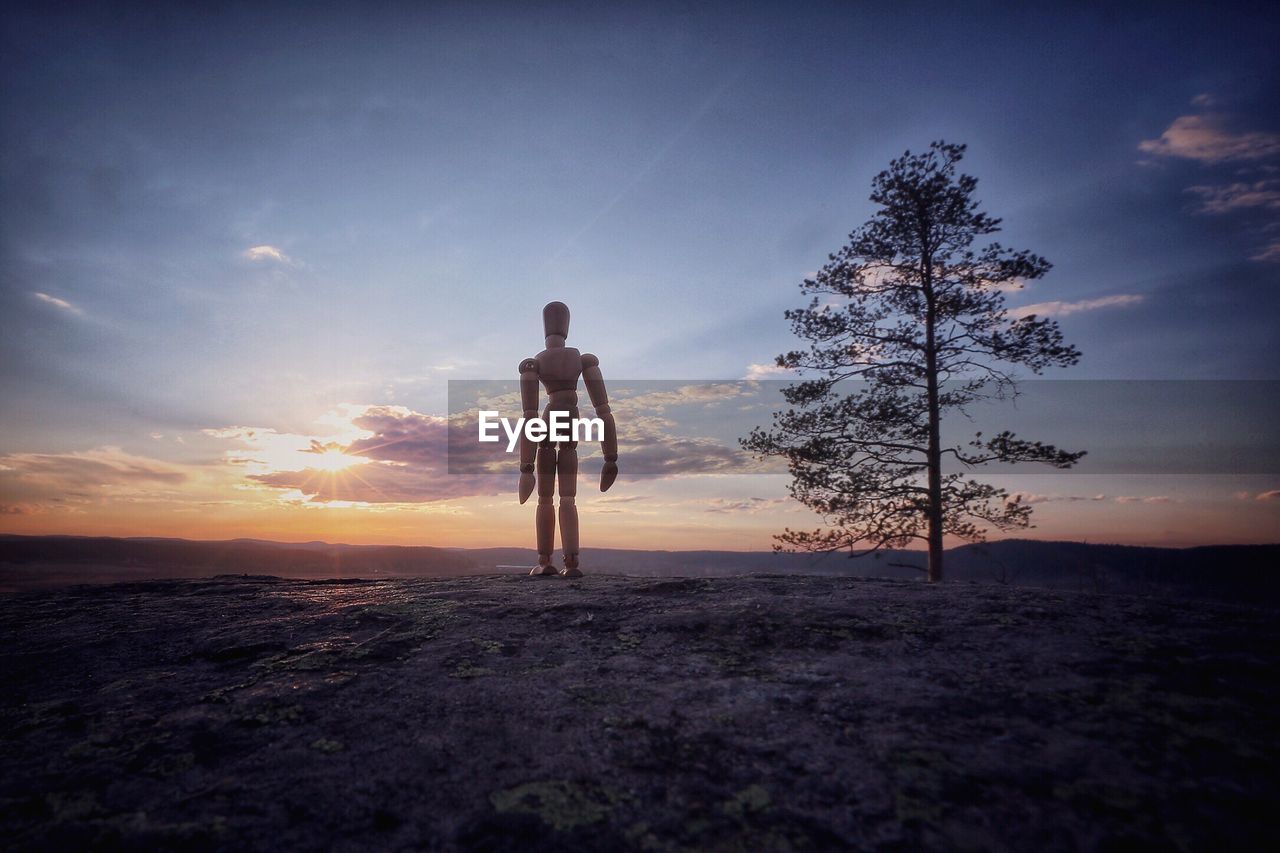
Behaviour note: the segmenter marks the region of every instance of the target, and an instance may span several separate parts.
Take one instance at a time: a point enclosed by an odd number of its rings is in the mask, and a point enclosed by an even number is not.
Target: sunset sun
[[[365,457],[348,454],[339,446],[331,444],[302,451],[310,457],[305,465],[309,469],[329,473],[335,473],[347,470],[355,466],[367,463],[369,459]]]

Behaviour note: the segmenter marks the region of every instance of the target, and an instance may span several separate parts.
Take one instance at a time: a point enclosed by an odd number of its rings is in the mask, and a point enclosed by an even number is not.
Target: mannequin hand
[[[618,466],[616,462],[612,462],[606,461],[603,466],[601,474],[600,489],[603,492],[607,491],[614,482],[618,474]]]
[[[519,484],[519,495],[521,504],[525,503],[534,490],[536,482],[534,471],[522,471]]]

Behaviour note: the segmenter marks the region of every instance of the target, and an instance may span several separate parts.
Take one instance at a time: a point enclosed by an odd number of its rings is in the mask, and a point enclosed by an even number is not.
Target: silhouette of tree
[[[778,366],[799,370],[803,379],[782,391],[790,408],[775,415],[772,429],[756,429],[741,443],[760,456],[785,456],[792,474],[791,495],[821,515],[828,526],[814,531],[788,530],[776,537],[779,550],[831,551],[848,548],[853,556],[924,540],[928,547],[928,580],[942,579],[944,534],[979,542],[990,528],[1005,530],[1029,526],[1031,507],[1002,489],[966,477],[967,470],[988,462],[1040,462],[1067,469],[1085,454],[1019,438],[1007,431],[985,439],[980,432],[967,446],[942,447],[939,430],[943,417],[979,399],[1017,394],[1012,366],[1023,366],[1038,374],[1046,367],[1075,365],[1080,351],[1065,343],[1055,320],[1033,316],[1010,318],[1004,306],[1004,290],[1044,276],[1051,264],[1039,256],[992,243],[978,249],[976,241],[999,230],[1000,221],[978,210],[975,178],[955,172],[966,146],[935,141],[924,154],[905,153],[874,179],[871,200],[880,208],[814,278],[802,282],[801,292],[814,295],[808,306],[785,312],[797,336],[810,342],[809,348],[777,356]],[[842,380],[863,380],[852,393]],[[944,471],[944,458],[962,470]]]

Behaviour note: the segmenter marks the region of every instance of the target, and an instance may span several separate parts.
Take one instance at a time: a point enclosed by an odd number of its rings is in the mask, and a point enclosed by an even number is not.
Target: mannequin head
[[[554,347],[564,346],[568,333],[570,317],[569,308],[563,303],[556,300],[547,304],[543,310],[544,331],[547,347]]]

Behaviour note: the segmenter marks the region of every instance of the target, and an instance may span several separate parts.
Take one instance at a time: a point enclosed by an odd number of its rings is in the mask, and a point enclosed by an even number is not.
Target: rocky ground
[[[439,580],[305,582],[241,577],[74,588],[0,597],[0,831],[10,848],[155,847],[741,850],[859,847],[1068,849],[1144,844],[1185,849],[1258,848],[1277,834],[1280,630],[1273,610],[983,586],[764,576],[701,580],[588,577],[580,581],[505,576]]]

